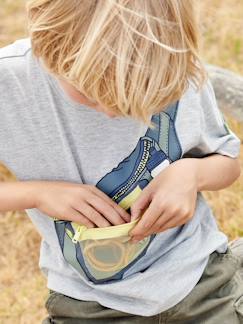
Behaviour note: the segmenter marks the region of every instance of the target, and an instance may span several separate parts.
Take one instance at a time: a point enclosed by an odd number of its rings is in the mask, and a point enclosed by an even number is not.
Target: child
[[[97,1],[31,0],[28,4],[30,38],[20,40],[0,50],[1,105],[0,136],[1,159],[18,178],[17,183],[3,183],[0,189],[0,211],[24,209],[42,236],[39,267],[46,276],[50,294],[45,305],[50,315],[42,323],[233,323],[243,323],[243,282],[240,276],[241,256],[233,254],[225,234],[219,231],[211,211],[200,191],[222,189],[233,183],[240,175],[239,160],[240,141],[227,126],[218,108],[212,86],[197,53],[198,34],[193,1],[136,1],[114,0]],[[114,252],[117,246],[125,248],[116,229],[127,228],[134,243],[126,243],[128,248],[135,247],[137,252],[118,269],[117,264],[111,269],[98,272],[97,268],[110,260],[97,260],[111,240]],[[90,229],[102,236],[113,235],[113,240],[85,239],[81,236]],[[84,253],[89,240],[98,244],[97,255]],[[113,257],[111,252],[106,258]]]

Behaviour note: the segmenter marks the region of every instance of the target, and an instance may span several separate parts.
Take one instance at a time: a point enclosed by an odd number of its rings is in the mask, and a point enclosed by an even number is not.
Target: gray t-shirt
[[[177,104],[155,116],[154,120],[159,126],[159,132],[149,131],[146,125],[131,118],[111,118],[103,113],[73,101],[67,96],[53,77],[45,71],[39,61],[33,57],[29,39],[22,39],[0,50],[0,159],[16,176],[18,180],[59,180],[96,185],[111,196],[115,194],[121,198],[120,188],[131,188],[131,184],[135,181],[142,187],[147,184],[158,159],[168,159],[170,163],[183,157],[202,157],[215,152],[232,157],[238,157],[240,148],[240,141],[232,131],[228,129],[218,108],[211,83],[208,81],[200,92],[196,92],[192,84]],[[36,209],[26,209],[27,214],[42,237],[39,264],[41,270],[46,275],[48,288],[77,299],[96,301],[105,306],[126,312],[147,316],[153,315],[172,307],[188,295],[199,280],[205,268],[210,254],[216,250],[221,253],[226,251],[228,239],[218,228],[212,211],[202,195],[198,193],[194,217],[185,225],[176,227],[155,235],[143,254],[124,271],[110,281],[96,282],[86,273],[77,270],[77,266],[63,256],[63,237],[58,237],[53,219]],[[140,169],[133,163],[138,163],[143,159]],[[134,166],[139,173],[133,173]],[[150,159],[145,164],[145,156]]]

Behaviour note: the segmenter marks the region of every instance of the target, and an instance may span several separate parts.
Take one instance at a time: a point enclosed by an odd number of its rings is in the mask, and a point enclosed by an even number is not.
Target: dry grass
[[[203,48],[203,52],[204,56],[209,62],[232,70],[243,75],[243,34],[242,36],[243,22],[242,16],[243,8],[243,2],[238,0],[206,0],[202,1],[198,1],[203,9],[202,22],[204,35]]]
[[[0,324],[14,323],[27,324],[40,323],[46,314],[44,303],[47,295],[46,280],[38,268],[40,238],[32,224],[24,213],[10,212],[0,215],[0,305]],[[206,61],[234,70],[234,71],[243,74],[243,37],[242,33],[243,25],[241,14],[243,10],[243,2],[236,0],[204,0],[201,4],[203,12],[202,19],[204,35],[202,50]],[[215,213],[219,226],[231,239],[243,235],[243,222],[242,218],[243,208],[243,174],[240,179],[228,188],[217,192],[209,192],[205,193]],[[1,0],[0,15],[0,46],[3,46],[25,34],[25,21],[23,13],[23,3],[19,0]],[[14,175],[10,174],[4,166],[0,165],[0,181],[15,181]],[[227,117],[230,127],[243,139],[243,126]],[[240,154],[243,167],[243,149]]]

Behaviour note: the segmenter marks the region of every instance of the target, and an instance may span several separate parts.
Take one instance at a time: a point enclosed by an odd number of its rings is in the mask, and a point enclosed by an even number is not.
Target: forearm
[[[196,170],[197,168],[197,175],[198,191],[202,191],[206,190],[213,191],[223,189],[229,186],[239,177],[241,172],[239,159],[235,159],[225,156],[218,154],[214,154],[204,158],[194,159],[197,165]]]
[[[13,182],[4,182],[0,183],[0,212],[3,212],[15,210],[23,210],[33,208],[35,207],[35,201],[34,197],[35,187],[35,181],[15,181]]]

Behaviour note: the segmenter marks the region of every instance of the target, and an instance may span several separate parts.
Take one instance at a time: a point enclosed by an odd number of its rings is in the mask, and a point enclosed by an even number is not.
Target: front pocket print
[[[139,242],[135,243],[131,243],[128,233],[135,225],[138,220],[128,223],[116,226],[111,226],[104,228],[93,228],[89,229],[84,226],[68,221],[55,220],[55,225],[58,235],[59,241],[64,257],[81,275],[85,275],[87,278],[95,283],[103,283],[122,279],[123,274],[137,261],[145,254],[150,243],[155,235],[150,236]]]
[[[70,221],[65,221],[54,219],[55,227],[61,249],[64,257],[79,273],[95,283],[104,283],[122,279],[125,272],[145,254],[156,234],[154,234],[146,238],[141,242],[135,243],[130,243],[129,231],[135,226],[135,222],[104,228],[98,228],[88,229],[81,225],[76,224]],[[155,125],[155,129],[149,128],[144,135],[140,137],[134,149],[128,156],[97,182],[96,187],[103,192],[123,208],[129,212],[131,206],[149,183],[154,178],[174,161],[182,158],[182,150],[176,131],[175,124],[179,101],[171,105],[165,110],[152,116],[152,121]]]

